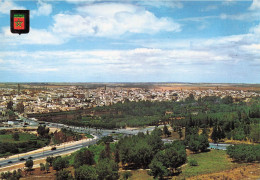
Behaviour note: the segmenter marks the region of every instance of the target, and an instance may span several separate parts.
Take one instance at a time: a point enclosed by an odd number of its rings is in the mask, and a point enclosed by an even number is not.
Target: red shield
[[[14,29],[19,30],[24,30],[25,28],[25,19],[23,14],[14,14]]]

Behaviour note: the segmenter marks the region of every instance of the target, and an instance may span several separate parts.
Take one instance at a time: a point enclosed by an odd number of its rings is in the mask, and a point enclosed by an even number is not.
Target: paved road
[[[76,132],[83,133],[87,133],[91,134],[96,135],[97,138],[87,142],[81,144],[73,145],[66,145],[65,150],[64,148],[60,148],[55,150],[50,150],[29,155],[19,156],[19,160],[18,158],[18,154],[16,158],[9,158],[5,160],[0,160],[0,167],[10,166],[11,165],[21,163],[20,159],[22,158],[27,159],[31,156],[34,160],[37,159],[45,158],[48,156],[55,156],[68,152],[74,151],[87,146],[94,144],[102,137],[115,133],[120,133],[130,135],[134,135],[139,133],[140,132],[146,133],[148,131],[152,131],[155,127],[153,126],[144,128],[128,129],[117,129],[113,130],[105,129],[99,129],[89,128],[79,127],[69,126],[61,124],[55,123],[46,123],[47,127],[66,128]],[[28,119],[24,118],[21,119],[29,121]]]
[[[95,144],[98,140],[98,138],[85,142],[81,143],[82,144],[70,145],[66,145],[65,148],[59,148],[55,150],[48,150],[43,152],[39,152],[34,154],[29,155],[19,156],[19,158],[18,160],[18,156],[13,158],[9,158],[5,160],[1,160],[0,162],[0,166],[3,167],[8,166],[19,163],[24,162],[26,161],[20,161],[21,158],[27,159],[30,157],[32,157],[33,160],[38,159],[45,158],[48,156],[56,156],[65,153],[77,150],[83,147],[84,147]],[[11,162],[13,163],[10,163]]]

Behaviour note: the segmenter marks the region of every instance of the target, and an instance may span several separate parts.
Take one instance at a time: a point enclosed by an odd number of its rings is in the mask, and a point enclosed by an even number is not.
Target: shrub
[[[132,173],[128,171],[124,172],[122,175],[124,180],[125,180],[129,179],[132,175]]]
[[[192,159],[189,161],[189,165],[192,166],[198,166],[198,162],[196,160]]]

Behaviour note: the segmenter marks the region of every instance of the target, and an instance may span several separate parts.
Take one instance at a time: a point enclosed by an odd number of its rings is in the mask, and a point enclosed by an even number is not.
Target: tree
[[[180,140],[183,136],[182,131],[182,129],[181,128],[178,128],[178,132]]]
[[[152,147],[145,141],[140,141],[137,143],[136,144],[134,148],[135,154],[133,157],[134,162],[137,166],[141,166],[145,167],[149,165],[153,157],[154,153],[152,150]]]
[[[19,141],[19,133],[15,132],[12,136],[12,137],[15,141]]]
[[[40,163],[40,171],[45,171],[45,165],[42,163]]]
[[[195,135],[191,134],[193,135],[189,135],[188,148],[189,149],[194,152],[195,152],[195,153],[199,151],[200,148],[199,135]]]
[[[218,142],[219,138],[217,126],[214,126],[213,129],[213,131],[211,135],[211,139],[215,142],[214,143]]]
[[[254,142],[260,142],[260,125],[258,124],[252,124],[251,126],[250,135],[250,139]]]
[[[7,104],[7,109],[12,110],[13,110],[13,101],[9,101]]]
[[[168,175],[171,171],[167,170],[169,169],[171,170],[176,169],[185,163],[187,158],[186,155],[185,147],[183,143],[179,141],[177,141],[170,144],[165,145],[165,149],[161,151],[158,152],[154,157],[149,167],[151,169],[150,174],[154,176],[156,179],[156,177],[163,178],[163,176]]]
[[[218,143],[219,140],[225,138],[225,134],[221,127],[217,124],[213,127],[213,131],[211,135],[211,139],[215,142],[213,143]]]
[[[72,177],[70,173],[70,171],[66,170],[61,170],[57,172],[56,172],[55,176],[56,174],[56,180],[67,180],[72,179]]]
[[[150,165],[149,166],[150,171],[148,172],[150,176],[151,175],[156,179],[158,176],[161,180],[164,176],[168,175],[168,171],[167,167],[164,166],[162,162],[157,160],[158,159],[153,159]]]
[[[160,129],[155,129],[157,130],[152,131],[151,135],[147,136],[146,139],[146,140],[148,143],[152,148],[153,153],[155,154],[160,150],[161,150],[164,144],[160,136],[161,136],[162,132]]]
[[[199,141],[200,145],[199,143],[199,148],[201,151],[202,152],[208,151],[207,150],[207,149],[209,146],[208,138],[205,134],[201,134],[199,137]]]
[[[122,175],[124,180],[125,180],[129,179],[132,175],[132,173],[128,171],[124,172]]]
[[[99,156],[99,160],[105,159],[108,158],[106,152],[104,148],[100,153]]]
[[[167,165],[165,166],[171,169],[175,169],[175,170],[182,165],[185,164],[187,158],[186,153],[185,147],[183,143],[180,141],[174,141],[169,147],[165,149],[164,156],[165,154],[165,159],[164,163]]]
[[[13,174],[9,171],[7,172],[2,172],[1,175],[1,179],[10,179],[12,175]]]
[[[30,159],[25,162],[25,167],[27,167],[28,171],[31,171],[34,163],[33,164],[33,160]]]
[[[92,152],[87,149],[83,149],[85,150],[81,150],[77,152],[76,153],[76,154],[74,158],[74,164],[73,162],[74,167],[78,168],[79,167],[85,164],[89,165],[93,165],[95,163],[94,158],[94,156]]]
[[[154,127],[156,128],[152,131],[151,135],[159,136],[159,138],[162,134],[162,130],[160,128]]]
[[[205,126],[202,131],[202,134],[208,137],[208,130]]]
[[[46,137],[47,136],[49,132],[49,128],[46,128],[46,125],[42,126],[40,125],[39,127],[38,125],[37,132],[41,137]]]
[[[76,180],[95,180],[99,177],[98,176],[96,172],[96,168],[92,166],[84,165],[83,166],[79,166],[81,167],[75,169],[74,175]]]
[[[120,161],[119,149],[117,148],[116,147],[115,153],[114,157],[115,155],[115,162],[117,163],[121,162]]]
[[[55,158],[50,156],[49,156],[46,158],[46,162],[49,163],[49,164],[51,167]]]
[[[59,157],[55,159],[53,163],[53,169],[57,171],[63,170],[63,169],[68,167],[69,165],[69,161],[65,158]]]
[[[23,102],[19,102],[17,105],[16,109],[19,113],[23,113],[24,111],[24,106]]]
[[[106,144],[107,143],[113,142],[114,141],[112,136],[104,136],[106,137],[102,137],[100,141],[99,142],[99,143],[102,142]]]
[[[98,179],[103,180],[117,179],[119,178],[118,171],[118,166],[113,160],[107,159],[103,159],[99,161],[96,167],[98,178]]]
[[[45,167],[46,173],[49,173],[50,167],[49,163],[47,162],[46,161]]]
[[[250,109],[249,113],[249,117],[252,118],[260,118],[260,109],[259,105],[255,104],[253,104]]]
[[[163,131],[163,135],[164,133],[165,137],[168,136],[168,138],[171,134],[171,133],[168,129],[166,125],[164,125]]]
[[[2,172],[1,175],[1,179],[14,180],[18,180],[22,177],[21,173],[21,169],[16,170],[18,171],[14,170],[11,174],[11,172],[7,171],[9,172]]]
[[[230,146],[227,147],[227,154],[232,158],[237,161],[244,162],[248,162],[259,161],[260,159],[260,146],[259,144],[255,145],[241,144],[238,145]]]
[[[198,162],[194,159],[190,159],[192,160],[189,160],[189,165],[192,166],[198,166]]]

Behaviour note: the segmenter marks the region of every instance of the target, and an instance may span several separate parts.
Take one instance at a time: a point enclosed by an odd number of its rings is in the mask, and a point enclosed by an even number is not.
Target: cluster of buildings
[[[206,90],[168,90],[156,89],[134,88],[123,88],[119,87],[111,88],[101,87],[103,88],[90,89],[74,86],[68,86],[66,87],[38,89],[25,89],[21,91],[16,89],[12,89],[4,88],[0,89],[0,114],[5,112],[9,101],[13,101],[13,108],[17,109],[17,104],[22,102],[24,106],[24,114],[57,112],[84,109],[99,106],[108,106],[118,102],[133,101],[182,101],[191,95],[192,93],[195,99],[201,98],[207,96],[217,96],[222,98],[226,96],[231,96],[234,101],[249,101],[252,97],[259,96],[259,93],[250,91],[220,90],[215,89],[215,90],[210,89]]]

